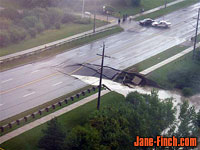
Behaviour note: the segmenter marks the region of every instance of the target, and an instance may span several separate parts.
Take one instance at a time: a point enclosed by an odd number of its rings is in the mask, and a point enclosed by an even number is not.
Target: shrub
[[[33,38],[35,38],[37,33],[36,29],[32,28],[30,28],[28,32],[29,32],[30,36]]]
[[[41,21],[39,24],[38,22],[35,26],[36,29],[38,33],[39,33],[45,30],[45,27],[43,23]]]
[[[15,26],[14,26],[10,29],[9,34],[10,32],[10,40],[11,42],[16,43],[20,41],[25,39],[26,37],[26,31],[22,28]]]
[[[61,21],[63,24],[75,21],[76,20],[76,16],[75,16],[71,14],[68,13],[64,14],[64,16]]]
[[[56,29],[60,29],[61,27],[60,23],[56,23],[55,26]]]
[[[90,24],[91,22],[89,18],[86,18],[82,19],[78,19],[74,21],[74,23],[81,24]]]
[[[40,21],[34,16],[27,16],[23,18],[22,21],[22,26],[27,29],[35,27],[35,25]]]
[[[193,90],[190,88],[185,87],[185,88],[182,89],[182,92],[184,96],[188,97],[193,95]]]
[[[10,18],[8,19],[15,20],[22,18],[21,17],[20,13],[15,9],[7,8],[6,8],[2,10],[0,14],[1,17]]]
[[[1,31],[0,34],[0,47],[3,47],[8,45],[10,41],[10,38],[8,37],[10,37],[8,33],[4,31]]]
[[[10,29],[8,28],[12,25],[12,21],[11,20],[7,18],[1,17],[0,20],[0,29]]]

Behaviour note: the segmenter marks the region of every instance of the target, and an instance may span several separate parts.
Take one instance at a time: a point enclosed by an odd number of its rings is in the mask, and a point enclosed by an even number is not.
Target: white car
[[[154,27],[158,27],[169,28],[171,25],[171,23],[163,20],[158,22],[157,21],[153,22],[152,25]]]

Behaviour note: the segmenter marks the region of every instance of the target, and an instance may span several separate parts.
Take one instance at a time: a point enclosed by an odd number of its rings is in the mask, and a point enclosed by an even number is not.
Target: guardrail
[[[48,106],[48,107],[41,109],[33,113],[16,120],[4,125],[0,126],[0,132],[3,134],[8,132],[13,129],[17,128],[17,126],[21,125],[25,125],[27,123],[31,121],[34,121],[34,119],[37,119],[38,115],[41,116],[45,113],[49,113],[54,110],[58,107],[62,107],[65,103],[66,106],[69,106],[67,105],[69,101],[73,101],[77,100],[82,96],[86,96],[87,92],[89,94],[93,91],[99,90],[98,89],[98,85],[97,87],[93,87],[86,90],[80,92],[72,96],[68,97],[67,97],[64,99],[60,101]],[[47,115],[49,114],[45,114]],[[105,86],[104,87],[105,89]]]
[[[76,40],[83,39],[81,38],[89,37],[93,35],[95,35],[99,33],[100,33],[113,29],[117,27],[116,24],[109,24],[107,27],[107,28],[100,29],[98,30],[94,33],[90,31],[89,31],[82,35],[76,37],[76,34],[75,37],[71,38],[67,38],[52,42],[48,44],[46,44],[36,47],[20,52],[4,56],[0,57],[0,64],[3,64],[14,60],[17,59],[33,55],[49,50],[51,50],[53,48],[58,47],[64,44],[72,42]]]

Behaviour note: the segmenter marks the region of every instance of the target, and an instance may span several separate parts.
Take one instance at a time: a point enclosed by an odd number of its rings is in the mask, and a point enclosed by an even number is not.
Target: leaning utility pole
[[[200,13],[200,9],[199,7],[198,12],[197,22],[196,29],[194,42],[193,55],[193,61],[195,59],[196,49],[197,36],[198,32],[199,20]]]
[[[98,96],[97,109],[99,110],[100,109],[100,105],[101,91],[102,81],[103,69],[104,57],[105,47],[105,43],[103,43],[103,47],[102,58],[101,67],[100,78],[99,85],[98,89],[99,87]]]

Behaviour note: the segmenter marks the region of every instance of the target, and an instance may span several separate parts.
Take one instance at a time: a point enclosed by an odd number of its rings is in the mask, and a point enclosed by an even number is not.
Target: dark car
[[[151,26],[154,21],[154,20],[150,18],[146,18],[146,19],[140,21],[139,24],[143,26]]]

